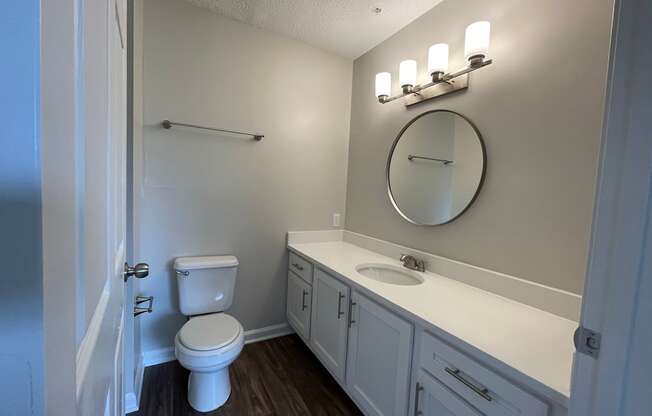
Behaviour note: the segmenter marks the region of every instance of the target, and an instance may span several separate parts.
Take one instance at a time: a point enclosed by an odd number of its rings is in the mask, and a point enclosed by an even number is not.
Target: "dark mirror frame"
[[[454,221],[465,213],[476,200],[485,181],[487,165],[487,156],[486,147],[482,136],[476,126],[470,119],[463,115],[454,111],[441,109],[437,109],[424,112],[411,119],[400,131],[394,141],[389,151],[386,167],[386,176],[387,192],[390,200],[394,208],[400,215],[403,219],[412,224],[423,226],[436,226],[448,224]],[[390,180],[390,170],[392,157],[395,149],[402,136],[408,128],[420,118],[435,112],[446,112],[460,117],[466,121],[473,129],[476,134],[482,150],[483,163],[480,181],[476,190],[473,196],[467,205],[455,216],[445,222],[439,223],[420,223],[408,217],[399,207],[397,202],[393,197]]]

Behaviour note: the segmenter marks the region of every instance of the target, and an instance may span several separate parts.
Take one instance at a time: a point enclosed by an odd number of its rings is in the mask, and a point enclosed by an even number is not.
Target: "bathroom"
[[[652,304],[650,204],[652,145],[644,132],[649,125],[650,81],[643,75],[652,61],[650,24],[652,6],[641,0],[428,0],[400,1],[110,0],[106,6],[80,0],[25,11],[39,17],[39,93],[29,97],[41,107],[35,134],[34,191],[42,201],[34,212],[18,209],[10,213],[38,223],[29,243],[43,253],[24,282],[35,294],[30,304],[5,304],[37,323],[33,350],[11,342],[0,356],[9,415],[177,415],[554,416],[641,415],[651,406],[649,348]],[[32,248],[16,245],[2,250],[17,259]],[[12,275],[25,266],[16,261],[7,263]],[[9,299],[18,291],[11,286],[1,286]]]
[[[419,2],[425,13],[369,49],[356,49],[356,43],[318,47],[247,23],[274,25],[280,18],[261,5],[242,11],[218,2],[159,0],[136,3],[134,16],[142,25],[142,34],[136,35],[134,89],[142,94],[142,105],[135,110],[134,145],[135,257],[150,264],[150,276],[137,282],[139,294],[154,297],[153,313],[138,315],[141,354],[145,368],[175,360],[175,337],[188,318],[179,311],[174,258],[223,254],[236,256],[238,265],[232,304],[227,312],[241,323],[246,341],[281,336],[296,331],[304,315],[302,339],[312,351],[324,348],[310,338],[308,298],[313,302],[317,269],[322,267],[346,285],[336,266],[294,249],[288,264],[288,239],[342,240],[384,253],[423,252],[446,258],[441,266],[430,260],[441,274],[577,322],[589,241],[607,71],[612,4],[588,2],[549,4],[537,2],[447,0],[442,2]],[[475,127],[485,147],[486,173],[482,173],[482,155],[470,161],[477,167],[465,205],[483,179],[477,198],[454,222],[436,226],[416,226],[398,215],[387,193],[386,163],[391,146],[404,125],[421,114],[438,108],[462,114]],[[376,73],[387,71],[394,77],[393,93],[399,88],[399,62],[415,58],[419,82],[427,78],[428,48],[435,43],[448,43],[450,72],[465,66],[465,27],[478,20],[490,21],[490,64],[469,74],[469,88],[406,108],[400,100],[380,104],[374,95]],[[408,393],[390,403],[376,403],[374,397],[359,407],[364,414],[400,414],[399,409],[412,409],[409,388],[414,384],[405,373],[402,388]],[[262,140],[181,126],[160,127],[165,120],[263,134]],[[567,391],[555,385],[540,389],[552,415],[560,414]],[[407,6],[392,1],[378,14],[364,9],[370,30],[383,24],[383,14],[401,13]],[[155,383],[145,375],[139,414],[148,414],[148,406],[166,406],[150,399],[147,383]],[[320,37],[306,28],[312,17],[298,12],[296,35]],[[301,290],[302,309],[290,318],[287,306],[293,290]],[[566,353],[571,354],[574,325],[561,321],[559,331],[566,331]],[[414,169],[443,170],[435,162],[411,161]],[[425,223],[447,223],[465,207],[458,207],[454,216],[425,218]],[[339,363],[324,367],[347,385]],[[240,404],[223,414],[256,414]],[[298,279],[297,261],[315,270]],[[325,10],[323,24],[333,23],[338,11]],[[330,350],[319,355],[321,362],[336,361]],[[412,177],[421,188],[437,179]],[[473,266],[468,270],[442,271],[456,267],[456,261]],[[373,385],[383,394],[394,393],[384,385]],[[411,198],[434,209],[436,202],[418,200],[415,195]],[[397,306],[419,311],[416,298],[412,304]],[[370,392],[350,393],[354,402]],[[309,235],[291,233],[315,230],[325,231]],[[434,315],[441,310],[424,300]],[[325,414],[340,414],[326,407]],[[398,263],[397,255],[386,256]]]

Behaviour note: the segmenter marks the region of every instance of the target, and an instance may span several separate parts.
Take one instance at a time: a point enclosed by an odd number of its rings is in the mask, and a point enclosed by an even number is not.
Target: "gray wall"
[[[3,118],[0,130],[0,229],[2,236],[0,243],[2,274],[0,278],[0,327],[2,331],[0,338],[0,413],[8,415],[39,415],[43,413],[43,303],[41,227],[41,190],[39,149],[40,145],[39,126],[39,54],[40,50],[39,29],[40,16],[38,0],[7,2],[0,18],[0,48],[3,52],[3,62],[0,68],[0,108]]]
[[[142,294],[155,295],[154,314],[141,316],[143,351],[171,346],[176,332],[186,319],[178,312],[176,281],[170,270],[174,257],[191,255],[232,254],[238,257],[240,264],[233,305],[230,311],[248,330],[285,322],[286,260],[285,237],[287,230],[328,229],[334,212],[344,214],[352,71],[352,62],[296,41],[229,20],[178,0],[146,0],[144,14],[144,118],[143,147],[141,188],[139,207],[140,258],[151,263],[152,274],[141,282]],[[262,142],[181,128],[164,131],[158,124],[165,118],[192,123],[264,133],[266,138]]]
[[[447,0],[354,62],[346,229],[416,248],[576,293],[581,292],[585,270],[595,184],[608,53],[612,1],[466,0]],[[450,224],[432,228],[414,226],[404,221],[394,211],[386,194],[384,172],[387,153],[395,136],[404,124],[419,113],[435,108],[444,108],[460,112],[474,122],[486,141],[488,160],[486,183],[477,201],[462,217]],[[396,91],[399,61],[409,58],[417,59],[424,80],[428,46],[438,42],[449,42],[451,69],[463,65],[464,27],[477,20],[489,20],[492,24],[491,54],[495,64],[471,74],[470,87],[467,91],[406,109],[400,101],[382,105],[375,100],[373,88],[375,72],[392,71]]]

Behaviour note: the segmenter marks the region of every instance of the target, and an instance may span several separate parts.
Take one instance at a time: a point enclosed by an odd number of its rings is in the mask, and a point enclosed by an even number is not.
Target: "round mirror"
[[[390,199],[395,208],[403,218],[414,224],[423,225],[441,225],[452,221],[461,215],[475,200],[483,182],[486,166],[485,146],[479,133],[473,124],[462,115],[448,110],[434,110],[422,114],[411,120],[400,132],[395,140],[389,153],[387,165],[387,186]]]

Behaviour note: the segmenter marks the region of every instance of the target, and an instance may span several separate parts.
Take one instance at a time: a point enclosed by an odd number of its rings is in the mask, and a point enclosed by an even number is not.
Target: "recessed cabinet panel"
[[[441,383],[441,382],[423,370],[420,370],[418,375],[416,399],[414,415],[429,416],[483,416],[477,411],[471,406]]]
[[[349,288],[340,281],[321,270],[317,269],[314,275],[313,284],[313,296],[310,344],[313,351],[323,364],[340,382],[344,382],[348,325]]]
[[[310,321],[312,297],[312,287],[290,270],[288,274],[287,313],[287,318],[289,323],[304,341],[308,342],[310,331]]]
[[[403,415],[407,413],[409,386],[409,374],[413,336],[413,325],[355,291],[352,296],[347,369],[347,386],[351,393],[367,415],[382,416]]]

